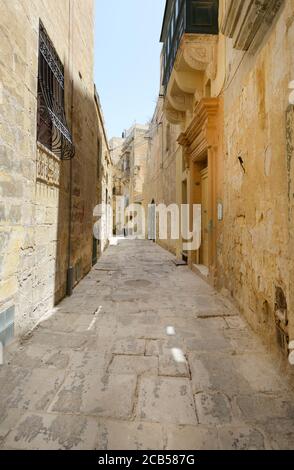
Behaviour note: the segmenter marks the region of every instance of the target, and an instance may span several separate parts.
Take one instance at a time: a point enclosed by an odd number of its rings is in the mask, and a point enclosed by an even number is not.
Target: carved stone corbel
[[[204,96],[205,79],[209,79],[214,80],[217,72],[217,56],[218,36],[206,34],[184,34],[181,41],[177,54],[174,66],[169,81],[166,92],[166,102],[165,111],[169,122],[175,124],[186,124],[193,112],[194,105],[200,101]]]
[[[193,108],[193,95],[191,95],[184,93],[172,93],[169,95],[169,99],[170,103],[175,110],[183,112],[190,109],[191,111]]]
[[[176,125],[181,124],[185,121],[185,113],[177,110],[168,106],[164,108],[165,114],[166,117],[169,123],[174,124]]]
[[[185,48],[183,56],[185,60],[186,63],[192,68],[196,70],[200,70],[205,71],[206,67],[209,62],[208,55],[209,55],[209,51],[205,47],[196,45],[190,45],[190,47]]]
[[[221,26],[221,30],[224,35],[233,39],[233,47],[240,50],[249,50],[253,52],[258,48],[285,0],[228,0],[227,6]]]
[[[186,35],[185,42],[182,47],[182,51],[183,57],[187,65],[193,69],[199,71],[205,71],[210,64],[214,61],[215,54],[214,53],[214,49],[217,43],[217,37],[215,36],[203,35],[205,36],[197,36],[197,38],[193,35]]]

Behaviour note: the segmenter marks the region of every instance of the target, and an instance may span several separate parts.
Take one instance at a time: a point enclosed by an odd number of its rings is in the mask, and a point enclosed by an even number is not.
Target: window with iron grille
[[[69,159],[73,158],[75,151],[71,134],[66,121],[65,111],[64,88],[64,68],[46,31],[42,23],[40,21],[39,34],[39,52],[38,75],[38,99],[37,122],[37,138],[39,142],[61,159]]]

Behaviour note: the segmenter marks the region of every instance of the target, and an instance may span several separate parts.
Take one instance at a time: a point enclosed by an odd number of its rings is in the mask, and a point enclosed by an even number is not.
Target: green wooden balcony
[[[182,37],[185,33],[203,35],[207,34],[212,35],[217,35],[219,31],[218,20],[219,0],[167,0],[166,5],[161,35],[161,41],[163,44],[163,78],[162,83],[165,88],[168,84],[173,68]]]

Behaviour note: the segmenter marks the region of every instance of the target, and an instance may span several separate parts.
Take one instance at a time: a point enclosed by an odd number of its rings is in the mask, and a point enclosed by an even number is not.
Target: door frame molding
[[[190,213],[192,216],[193,210],[193,189],[195,184],[199,184],[195,179],[193,163],[198,163],[202,161],[204,155],[207,155],[208,179],[208,209],[209,231],[209,281],[214,285],[216,274],[216,237],[217,215],[216,184],[216,161],[218,157],[219,145],[219,137],[218,133],[219,121],[219,98],[203,98],[195,106],[192,119],[185,132],[181,133],[178,139],[178,143],[183,146],[187,157],[187,163],[189,184],[188,199],[190,206]],[[193,263],[192,258],[192,254],[189,255],[189,264],[191,268]]]

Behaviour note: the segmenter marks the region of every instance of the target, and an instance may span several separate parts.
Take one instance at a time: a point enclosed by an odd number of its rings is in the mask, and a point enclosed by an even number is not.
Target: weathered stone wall
[[[123,175],[123,169],[122,152],[122,148],[124,144],[124,138],[120,138],[114,137],[109,141],[110,151],[112,161],[113,165],[112,170],[113,194],[112,202],[113,220],[113,225],[114,235],[121,236],[123,235],[124,222],[124,218],[121,212],[123,205]]]
[[[97,151],[97,163],[99,167],[97,175],[97,198],[98,204],[103,204],[112,207],[113,191],[113,163],[107,137],[103,113],[99,97],[97,93],[96,94],[97,127],[95,133],[98,137],[99,143],[99,147]],[[109,243],[109,229],[108,224],[112,215],[104,210],[103,209],[100,221],[101,225],[101,234],[100,239],[97,245],[97,255],[100,256],[102,252],[106,249]]]
[[[113,188],[115,191],[115,196],[113,199],[113,205],[114,227],[116,235],[122,235],[127,232],[131,235],[135,234],[134,228],[137,234],[143,231],[140,225],[134,224],[135,220],[139,222],[133,207],[134,204],[143,205],[143,186],[145,178],[146,163],[148,148],[148,125],[135,124],[127,131],[125,131],[124,138],[112,138],[110,142],[111,153],[113,160]],[[124,215],[122,212],[124,208]]]
[[[129,204],[137,203],[141,203],[142,201],[143,184],[145,176],[146,158],[147,158],[148,142],[146,138],[148,127],[140,124],[135,124],[132,128],[127,131],[127,135],[123,145],[121,159],[122,161],[128,159],[129,167],[125,173],[125,194],[129,194]]]
[[[220,289],[226,289],[253,327],[276,349],[277,342],[286,353],[289,339],[294,349],[294,309],[293,206],[293,182],[294,116],[293,105],[289,105],[289,83],[294,80],[294,0],[275,0],[271,2],[254,0],[246,2],[220,1],[219,38],[197,35],[184,35],[165,94],[164,111],[159,100],[151,127],[151,138],[144,190],[145,206],[153,199],[158,203],[185,202],[187,191],[189,204],[202,199],[193,191],[199,182],[192,170],[192,161],[203,162],[207,153],[209,187],[208,202],[210,218],[208,227],[209,281]],[[217,99],[215,119],[204,120],[205,113],[194,117],[200,103],[211,108]],[[171,152],[165,142],[167,130],[172,131],[172,141],[181,143],[183,151]],[[160,243],[181,258],[181,240],[174,244],[169,240]],[[188,83],[191,78],[184,63],[196,71],[194,77],[194,96],[187,96]],[[197,83],[197,71],[206,68],[205,72]],[[182,123],[182,127],[171,124],[168,128],[165,118],[172,123]],[[193,252],[188,259],[190,265],[195,263]],[[186,174],[188,191],[182,185]],[[183,156],[187,167],[184,172]]]
[[[0,311],[11,305],[15,307],[15,318],[16,334],[22,333],[33,327],[36,323],[66,292],[66,273],[69,262],[74,268],[74,282],[78,281],[91,268],[92,254],[92,231],[93,211],[96,201],[97,138],[93,124],[96,117],[93,84],[93,22],[94,6],[92,0],[77,2],[70,0],[0,0],[0,40],[1,48],[0,71],[0,229]],[[43,23],[65,68],[65,99],[68,124],[72,130],[76,153],[73,162],[62,162],[36,144],[36,130],[39,22],[40,18]],[[72,183],[71,259],[68,260],[69,238],[70,176],[72,172]]]
[[[177,138],[179,134],[179,130],[178,126],[169,124],[163,112],[162,106],[163,104],[161,98],[157,105],[150,127],[149,135],[150,135],[148,158],[147,158],[143,196],[146,219],[146,227],[148,224],[148,204],[151,204],[152,200],[157,204],[164,204],[167,206],[177,203],[177,187],[176,183],[177,165],[177,153],[179,149],[177,142]],[[157,242],[164,248],[175,254],[177,246],[177,240],[170,239],[171,220],[169,216],[168,221],[168,239],[164,240],[159,239],[158,226],[157,229]]]
[[[224,152],[224,218],[220,249],[218,253],[218,263],[221,267],[218,273],[218,286],[227,288],[252,326],[264,336],[272,345],[276,344],[276,321],[287,337],[293,327],[293,262],[293,193],[291,171],[293,175],[293,107],[289,106],[289,94],[288,85],[294,76],[294,0],[287,0],[276,18],[263,42],[255,53],[233,50],[231,39],[227,39],[227,76],[224,94],[225,107],[224,112],[225,125],[224,130],[225,145]],[[286,322],[279,320],[285,313],[286,308]],[[290,331],[287,325],[287,319],[290,323]]]
[[[124,143],[124,138],[116,137],[114,137],[109,140],[109,144],[111,156],[112,160],[114,165],[118,164],[120,160],[122,147]]]

